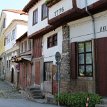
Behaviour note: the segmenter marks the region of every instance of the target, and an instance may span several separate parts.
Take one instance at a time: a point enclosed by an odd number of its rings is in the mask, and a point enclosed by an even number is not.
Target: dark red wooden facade
[[[33,54],[34,58],[38,58],[42,56],[42,37],[38,37],[40,38],[35,38],[34,41],[33,50]]]
[[[70,54],[71,57],[71,78],[73,79],[77,79],[77,49],[76,42],[72,43],[71,44],[71,53],[70,51],[71,55]]]
[[[96,89],[97,93],[103,96],[107,96],[107,47],[106,49],[107,43],[107,38],[103,38],[95,40],[95,46],[96,54],[95,52],[96,60],[96,64],[95,62],[96,69],[96,73],[95,71],[96,75]]]
[[[25,88],[30,86],[31,85],[31,81],[32,69],[32,65],[28,62],[24,62],[20,63],[20,78],[19,85],[20,83],[20,88],[25,89]]]
[[[36,62],[35,63],[35,83],[39,85],[40,85],[40,61]]]
[[[33,57],[36,58],[34,63],[35,65],[35,84],[36,84],[40,85],[40,81],[41,75],[40,76],[41,72],[40,74],[41,70],[40,71],[41,66],[40,61],[41,63],[40,59],[42,55],[42,37],[41,36],[37,38],[34,38],[33,47]]]

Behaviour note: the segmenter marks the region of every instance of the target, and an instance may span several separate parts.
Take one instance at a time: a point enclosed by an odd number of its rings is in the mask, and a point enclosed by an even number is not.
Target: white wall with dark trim
[[[88,17],[77,20],[73,22],[68,23],[70,27],[70,42],[74,42],[85,41],[93,39],[93,35],[94,35],[93,33],[92,20],[90,16]],[[96,38],[100,38],[107,37],[107,11],[105,11],[94,15],[95,20],[95,24]]]
[[[53,31],[43,36],[42,46],[43,46],[42,54],[44,58],[44,62],[53,61],[54,65],[56,63],[55,58],[55,54],[58,50],[61,54],[62,52],[62,27],[58,27],[60,28],[55,29],[55,31]],[[57,33],[57,46],[51,47],[52,48],[47,48],[47,38],[52,35],[54,34]]]
[[[30,35],[39,30],[40,30],[45,27],[48,26],[48,18],[44,19],[43,21],[41,20],[42,10],[42,4],[44,4],[46,0],[42,0],[40,1],[30,9],[28,15],[29,13],[28,20],[28,35]],[[38,23],[34,25],[32,25],[33,21],[33,11],[36,9],[38,9]]]

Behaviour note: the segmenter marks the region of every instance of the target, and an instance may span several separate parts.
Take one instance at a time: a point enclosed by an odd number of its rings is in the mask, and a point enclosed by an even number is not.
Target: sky
[[[24,7],[29,1],[30,0],[0,0],[0,12],[4,9],[21,9],[21,11]]]

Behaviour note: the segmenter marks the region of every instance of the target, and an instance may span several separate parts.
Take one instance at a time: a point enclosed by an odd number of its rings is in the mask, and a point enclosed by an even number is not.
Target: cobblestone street
[[[13,87],[8,83],[4,81],[0,81],[0,98],[4,98],[15,99],[21,99],[23,97],[21,95],[16,88]]]
[[[0,81],[0,107],[58,107],[56,105],[44,104],[37,103],[32,101],[27,100],[17,91],[19,90],[17,90],[8,83],[4,81]]]

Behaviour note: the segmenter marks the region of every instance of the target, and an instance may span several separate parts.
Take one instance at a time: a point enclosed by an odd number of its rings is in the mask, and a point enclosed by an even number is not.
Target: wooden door
[[[49,92],[47,93],[52,93],[52,68],[53,62],[45,62],[44,65],[44,72],[45,76],[44,74],[45,77],[44,77],[45,91]]]
[[[95,63],[96,67],[96,89],[97,93],[101,95],[102,96],[107,96],[107,38],[103,38],[101,39],[97,39],[95,42],[96,52],[95,57],[96,55],[96,65]]]
[[[40,85],[40,61],[36,62],[35,63],[35,83],[39,85]]]

